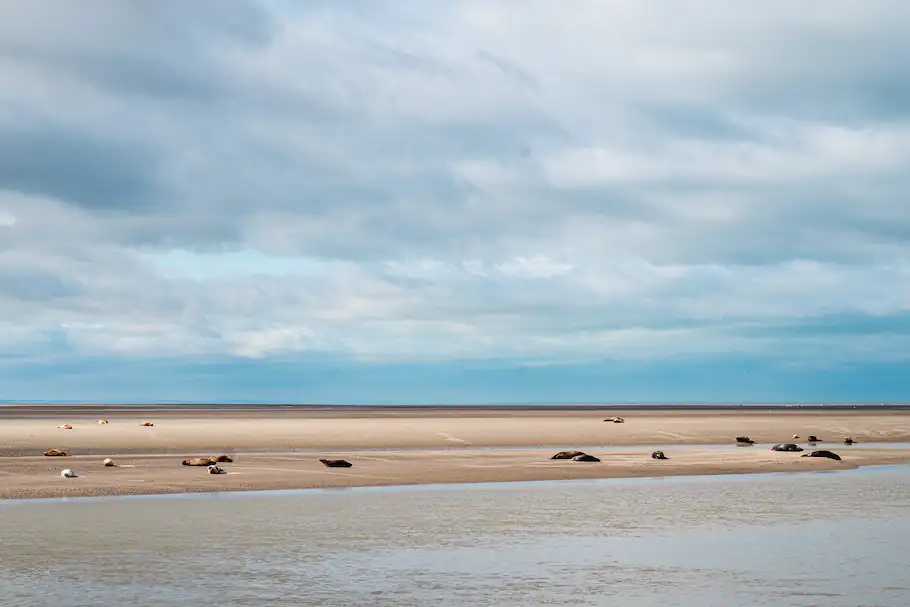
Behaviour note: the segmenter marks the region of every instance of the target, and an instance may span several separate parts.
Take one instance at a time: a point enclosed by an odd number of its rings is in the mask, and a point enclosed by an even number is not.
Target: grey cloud
[[[63,82],[71,78],[84,80],[117,93],[144,97],[203,98],[210,102],[222,91],[228,68],[220,54],[233,46],[261,45],[268,41],[273,24],[267,19],[267,14],[253,2],[242,0],[231,5],[205,0],[189,4],[168,0],[146,4],[114,3],[92,0],[75,5],[39,0],[6,15],[0,27],[0,57],[23,62]]]
[[[750,140],[760,134],[731,118],[725,110],[707,105],[680,103],[676,104],[656,100],[639,104],[636,110],[643,115],[641,121],[662,132],[677,137],[713,140]]]
[[[514,79],[530,89],[538,89],[540,85],[538,81],[527,71],[521,67],[487,50],[482,49],[477,52],[477,57],[482,60],[488,62],[504,74]]]
[[[0,189],[10,190],[55,198],[88,208],[141,210],[147,205],[162,199],[166,190],[160,175],[161,159],[156,152],[145,147],[143,142],[130,142],[107,138],[105,134],[81,133],[44,126],[28,128],[0,128]]]
[[[34,272],[0,270],[0,297],[32,303],[43,303],[49,300],[71,297],[83,294],[83,290],[78,285],[59,276],[52,274],[42,274]]]
[[[26,80],[23,88],[8,74],[0,101],[12,110],[0,124],[0,188],[47,196],[88,208],[134,210],[178,200],[185,194],[169,192],[164,163],[177,159],[181,142],[170,138],[161,146],[158,127],[167,122],[167,131],[181,131],[195,113],[207,112],[230,92],[232,67],[224,56],[232,47],[247,48],[266,44],[271,26],[266,13],[253,2],[225,4],[206,1],[189,4],[167,1],[144,5],[91,1],[74,5],[38,1],[7,15],[0,26],[0,59]],[[190,103],[205,100],[204,108]]]
[[[605,15],[600,2],[578,2],[575,10],[554,13],[548,2],[423,4],[165,3],[142,5],[86,2],[81,8],[33,4],[0,23],[0,60],[13,69],[0,78],[0,138],[0,211],[17,217],[16,224],[0,226],[0,245],[24,258],[21,295],[42,308],[5,300],[0,313],[35,330],[61,328],[78,351],[211,353],[229,350],[254,355],[300,349],[365,355],[497,355],[675,351],[680,349],[773,348],[759,339],[761,327],[831,312],[900,315],[907,305],[896,285],[906,276],[910,214],[904,195],[910,185],[901,161],[910,151],[905,98],[910,82],[902,70],[910,15],[901,5],[878,2],[857,13],[850,2],[829,6],[822,15],[773,1],[744,10],[705,0],[683,16],[655,3],[628,3]],[[197,281],[156,271],[143,256],[176,248],[205,253],[245,249],[339,260],[337,273]],[[566,265],[572,269],[543,279],[507,269],[516,258]],[[428,263],[422,275],[391,271],[385,262]]]

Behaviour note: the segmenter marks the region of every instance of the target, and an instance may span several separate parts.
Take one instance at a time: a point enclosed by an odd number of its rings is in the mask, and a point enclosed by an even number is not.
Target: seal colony
[[[504,409],[416,411],[409,409],[324,409],[308,414],[277,414],[273,417],[248,412],[234,417],[230,406],[216,411],[217,418],[194,412],[183,419],[178,414],[101,407],[84,411],[73,408],[51,415],[38,411],[33,419],[0,417],[0,499],[10,497],[170,492],[524,480],[544,480],[840,469],[910,460],[910,411],[884,414],[857,413],[818,413],[666,411],[641,413],[630,409],[603,411]],[[877,448],[876,441],[908,441],[907,447]],[[71,469],[78,477],[62,482],[61,470]],[[816,452],[828,450],[840,459]],[[810,438],[820,442],[807,448]]]
[[[234,463],[234,458],[226,454],[184,459],[180,462],[182,466],[205,468],[207,475],[223,475],[229,473],[217,464]],[[552,461],[565,461],[587,463],[603,463],[602,458],[580,450],[568,450],[556,452],[548,458]],[[345,459],[318,458],[317,461],[327,468],[336,468],[345,469],[353,467],[353,463]],[[842,461],[840,455],[828,450],[817,450],[802,454],[802,457],[819,458]],[[785,453],[798,453],[804,450],[795,443],[780,443],[772,446],[770,451]],[[734,440],[736,444],[754,445],[755,441],[746,435],[738,435]],[[663,450],[657,450],[650,453],[650,459],[655,460],[666,460],[670,459]],[[43,453],[47,456],[72,456],[72,454],[58,449],[50,449]],[[113,468],[120,467],[110,458],[105,458],[102,463],[102,467]],[[61,471],[61,476],[68,478],[77,478],[72,469],[68,468]]]
[[[181,462],[182,466],[206,468],[208,474],[215,475],[227,474],[225,470],[216,464],[223,463],[233,463],[234,459],[230,455],[223,454],[212,456],[186,459]],[[549,459],[579,462],[598,463],[602,462],[601,458],[579,450],[569,450],[555,453]],[[320,458],[317,460],[326,468],[350,468],[354,465],[349,460]],[[817,450],[801,455],[805,457],[824,458],[841,461],[841,456],[827,450]],[[772,446],[770,451],[781,452],[800,452],[804,450],[795,443],[780,443]],[[734,438],[734,444],[750,446],[756,443],[749,435],[739,435]],[[47,456],[71,456],[71,454],[57,449],[50,449],[43,454]],[[661,450],[651,452],[651,460],[668,460],[667,455]],[[613,423],[626,423],[623,417],[610,417],[602,421]],[[103,467],[118,467],[111,458],[106,458],[103,462]],[[806,441],[813,445],[821,441],[816,435],[809,435]],[[61,474],[68,478],[76,478],[71,469],[65,469]],[[850,437],[844,437],[843,443],[851,446],[855,441]],[[152,422],[146,421],[139,425],[145,427],[154,426]],[[107,419],[102,419],[97,422],[104,425],[109,423]],[[67,424],[60,428],[72,429],[72,426]],[[793,434],[792,439],[798,439],[799,435]]]

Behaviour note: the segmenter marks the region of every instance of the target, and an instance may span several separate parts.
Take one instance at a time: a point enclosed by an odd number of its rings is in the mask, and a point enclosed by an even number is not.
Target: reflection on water
[[[910,466],[829,473],[612,480],[289,492],[0,503],[3,543],[0,555],[0,603],[4,605],[505,605],[806,606],[905,605],[910,588],[907,540],[910,534]]]

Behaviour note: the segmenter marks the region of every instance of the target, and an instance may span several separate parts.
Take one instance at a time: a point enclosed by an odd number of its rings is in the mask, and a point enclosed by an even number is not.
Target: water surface
[[[136,605],[623,605],[695,607],[745,605],[852,607],[859,605],[904,607],[910,594],[910,559],[906,547],[910,532],[910,466],[819,473],[461,485],[278,492],[0,502],[3,548],[0,558],[0,604],[7,606],[55,604],[59,606]]]

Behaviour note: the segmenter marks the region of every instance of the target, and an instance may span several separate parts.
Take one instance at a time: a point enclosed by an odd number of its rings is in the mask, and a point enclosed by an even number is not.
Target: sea
[[[728,607],[732,606],[905,607],[910,604],[910,465],[827,472],[427,486],[182,495],[0,501],[0,606],[281,606],[595,606]]]

